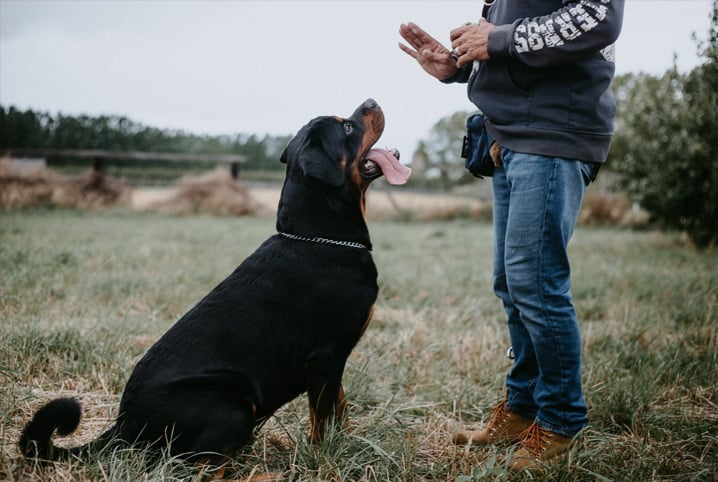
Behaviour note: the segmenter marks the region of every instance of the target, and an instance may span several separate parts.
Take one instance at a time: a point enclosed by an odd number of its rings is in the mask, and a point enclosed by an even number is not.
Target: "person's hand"
[[[448,79],[458,71],[456,61],[452,58],[448,49],[418,26],[412,22],[401,25],[399,32],[402,37],[409,45],[399,44],[400,49],[415,59],[424,70],[434,77],[440,80]]]
[[[482,19],[479,25],[466,25],[455,29],[450,32],[450,37],[454,54],[458,57],[456,64],[459,68],[468,63],[478,60],[489,60],[488,45],[489,32],[496,26]]]

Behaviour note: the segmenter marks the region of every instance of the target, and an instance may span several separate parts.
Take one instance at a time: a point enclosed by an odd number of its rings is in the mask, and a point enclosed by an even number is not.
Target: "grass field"
[[[0,213],[0,480],[184,480],[197,475],[200,469],[167,457],[147,469],[144,453],[122,449],[108,450],[82,462],[58,463],[44,469],[23,465],[14,446],[20,430],[36,407],[54,397],[78,395],[85,409],[79,431],[57,443],[71,446],[91,439],[109,426],[116,413],[122,388],[135,361],[175,320],[223,278],[275,228],[272,218],[174,217],[117,210],[96,213],[66,210],[27,210]],[[509,343],[501,306],[491,293],[491,227],[486,223],[460,219],[446,222],[406,223],[374,220],[371,225],[381,289],[374,320],[349,360],[344,381],[350,405],[352,430],[334,429],[323,443],[313,446],[306,442],[308,415],[303,397],[279,411],[257,434],[256,441],[235,459],[241,476],[259,473],[281,473],[286,480],[399,481],[506,480],[506,448],[464,449],[447,444],[454,430],[480,424],[503,394],[503,377],[510,364],[504,354]],[[573,292],[583,331],[585,389],[591,421],[574,455],[548,472],[540,480],[711,481],[718,479],[718,255],[693,251],[679,236],[647,231],[579,228],[572,242]],[[512,480],[540,478],[525,474]]]

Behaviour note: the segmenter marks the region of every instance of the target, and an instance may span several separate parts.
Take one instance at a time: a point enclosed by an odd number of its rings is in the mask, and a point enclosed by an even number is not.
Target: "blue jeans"
[[[570,291],[570,268],[567,253],[567,245],[576,224],[585,188],[581,173],[581,163],[577,161],[515,152],[502,148],[503,167],[496,168],[493,175],[494,217],[494,292],[504,303],[515,361],[506,379],[508,391],[507,407],[510,411],[534,420],[539,426],[571,438],[587,424],[587,412],[581,386],[581,343],[577,318]]]

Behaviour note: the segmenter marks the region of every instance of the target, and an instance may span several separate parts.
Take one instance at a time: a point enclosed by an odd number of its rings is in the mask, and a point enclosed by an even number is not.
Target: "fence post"
[[[93,160],[93,169],[96,173],[100,174],[104,174],[105,172],[105,163],[103,158],[101,157],[94,157]]]

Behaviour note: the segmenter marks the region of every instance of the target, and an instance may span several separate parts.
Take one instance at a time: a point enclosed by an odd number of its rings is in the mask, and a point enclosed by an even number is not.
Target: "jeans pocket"
[[[601,164],[596,162],[591,162],[581,161],[581,171],[583,179],[585,186],[588,186],[591,182],[595,181],[599,171]]]

